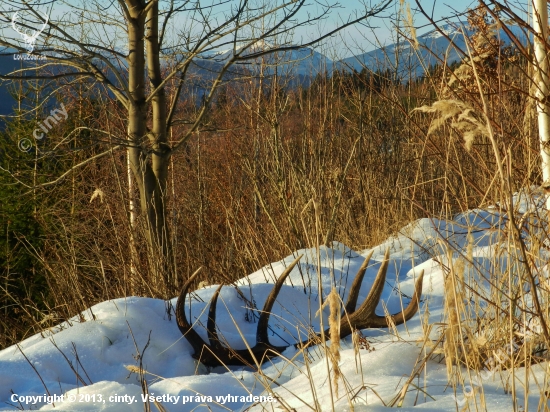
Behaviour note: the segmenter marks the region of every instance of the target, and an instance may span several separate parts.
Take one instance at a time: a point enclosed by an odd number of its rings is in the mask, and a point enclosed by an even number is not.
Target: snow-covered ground
[[[350,337],[342,340],[340,366],[342,373],[337,396],[330,387],[325,357],[319,347],[310,348],[308,361],[292,347],[283,353],[292,363],[278,357],[264,364],[262,375],[242,367],[206,369],[191,357],[193,350],[178,330],[174,316],[168,316],[165,301],[132,297],[99,303],[70,321],[37,335],[0,352],[0,410],[144,411],[143,389],[135,368],[142,362],[149,395],[167,411],[278,410],[312,410],[315,399],[322,411],[331,410],[334,401],[336,411],[348,411],[351,396],[355,411],[383,411],[398,408],[388,406],[400,393],[414,370],[421,368],[421,373],[406,387],[408,391],[399,410],[448,411],[460,410],[468,403],[475,410],[471,387],[453,389],[448,383],[445,362],[434,358],[423,364],[419,363],[430,348],[421,348],[429,325],[443,322],[444,270],[448,247],[454,250],[454,257],[466,252],[468,242],[478,273],[490,270],[501,223],[496,207],[459,214],[451,221],[421,219],[403,228],[400,233],[375,248],[360,294],[360,302],[367,295],[387,248],[391,253],[386,285],[376,313],[383,314],[385,305],[389,313],[395,313],[408,303],[413,291],[415,279],[421,270],[425,271],[421,306],[418,314],[395,330],[369,329],[362,332],[371,346],[355,352]],[[231,286],[223,287],[218,304],[217,324],[222,334],[234,348],[244,348],[240,333],[254,346],[258,314],[246,302],[252,302],[261,309],[274,280],[297,255],[304,254],[298,266],[294,268],[279,295],[270,320],[270,341],[274,345],[294,342],[299,332],[303,337],[308,324],[318,328],[317,250],[299,250],[279,262],[269,265],[238,282],[242,296]],[[367,254],[372,250],[355,251],[335,242],[331,248],[321,248],[321,280],[324,294],[328,294],[334,283],[345,300],[354,276]],[[485,371],[475,388],[482,384],[488,411],[512,411],[512,396],[501,386],[507,372]],[[206,340],[206,308],[215,289],[215,285],[193,292],[187,300],[187,316],[198,323],[194,327]],[[540,400],[538,384],[544,384],[545,365],[531,369],[529,410],[536,410]],[[522,195],[515,198],[519,215],[534,210],[542,204],[544,198]],[[431,329],[430,338],[437,339],[442,331],[435,325]],[[521,368],[515,371],[517,377],[525,380],[525,371]],[[518,404],[524,404],[523,391],[518,392]],[[328,311],[326,307],[323,311],[326,326]],[[159,409],[151,401],[151,410]]]

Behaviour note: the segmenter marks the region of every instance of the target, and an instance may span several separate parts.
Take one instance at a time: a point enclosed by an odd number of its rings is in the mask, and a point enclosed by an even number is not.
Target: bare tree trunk
[[[129,206],[128,210],[129,216],[129,231],[130,253],[130,282],[128,282],[130,286],[130,295],[135,295],[136,291],[135,285],[136,287],[137,272],[136,268],[137,260],[137,254],[135,238],[135,212],[133,175],[130,163],[130,157],[128,152],[127,157],[127,177]]]
[[[159,17],[158,2],[154,2],[148,11],[147,18],[146,38],[147,66],[151,89],[156,91],[151,98],[152,110],[152,129],[149,135],[150,142],[152,149],[151,159],[152,171],[150,186],[147,187],[149,201],[147,211],[150,224],[152,228],[151,234],[154,238],[153,245],[157,251],[156,255],[162,260],[158,262],[158,269],[168,288],[176,284],[173,268],[172,250],[166,216],[166,202],[168,170],[171,152],[167,139],[167,109],[165,87],[159,87],[163,81],[160,64],[159,29],[158,21]]]
[[[146,232],[149,264],[153,283],[156,289],[169,290],[162,286],[169,286],[173,280],[171,272],[171,252],[165,214],[164,196],[166,191],[167,174],[169,161],[169,152],[166,139],[166,105],[164,89],[159,90],[151,99],[152,109],[152,131],[147,131],[147,105],[145,95],[145,40],[147,47],[147,68],[152,88],[156,88],[161,82],[158,43],[158,7],[155,3],[147,12],[148,25],[146,38],[143,8],[135,7],[129,9],[130,19],[128,23],[129,43],[129,98],[128,132],[130,143],[129,154],[130,166],[139,190],[141,211],[146,219],[147,228]],[[151,150],[147,154],[147,138],[149,138]]]
[[[546,47],[546,43],[548,39],[548,23],[547,0],[533,0],[533,21],[536,34],[534,41],[534,47],[536,62],[535,67],[536,95],[537,101],[538,125],[541,151],[543,184],[550,184],[550,116],[549,107],[546,100],[548,96],[549,83],[548,72],[549,65]],[[550,196],[547,201],[547,208],[550,209]]]

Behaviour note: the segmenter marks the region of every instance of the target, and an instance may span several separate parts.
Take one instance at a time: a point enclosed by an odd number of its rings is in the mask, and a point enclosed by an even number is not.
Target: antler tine
[[[380,300],[381,294],[383,290],[386,278],[387,271],[389,263],[389,247],[385,253],[383,261],[379,269],[370,291],[367,297],[360,307],[356,312],[357,314],[365,313],[369,314],[373,313]]]
[[[221,284],[217,289],[211,299],[208,316],[207,327],[207,331],[210,344],[213,348],[220,349],[221,347],[216,328],[216,316],[217,302],[219,294],[224,284]]]
[[[415,289],[411,300],[405,310],[393,316],[394,322],[397,324],[403,323],[405,321],[409,320],[418,310],[420,301],[420,297],[422,292],[423,282],[424,270],[422,270],[417,280],[415,285]]]
[[[343,317],[341,321],[340,331],[340,336],[345,336],[351,333],[352,329],[362,329],[370,326],[372,318],[375,316],[375,309],[379,302],[385,283],[387,270],[389,263],[389,247],[385,253],[384,259],[380,267],[368,296],[358,309],[349,313],[347,317]]]
[[[359,269],[355,278],[352,284],[345,307],[345,313],[352,313],[355,311],[358,297],[362,282],[366,269],[373,254],[374,250],[372,250],[365,259],[363,263]]]
[[[198,333],[193,328],[191,324],[187,320],[185,312],[185,298],[190,287],[202,268],[198,268],[183,286],[177,301],[176,308],[176,320],[179,330],[191,345],[196,353],[200,353],[205,343]]]
[[[401,324],[407,321],[415,315],[418,310],[420,298],[422,292],[423,282],[424,270],[422,270],[417,280],[415,285],[415,289],[411,300],[408,305],[403,311],[391,316],[393,322],[397,325]],[[385,327],[388,325],[387,320],[385,316],[380,316],[373,314],[370,320],[372,322],[368,325],[371,327]]]
[[[262,343],[269,344],[267,328],[272,308],[284,282],[292,270],[303,256],[303,254],[297,257],[284,271],[279,277],[267,298],[259,318],[256,337],[258,343]]]

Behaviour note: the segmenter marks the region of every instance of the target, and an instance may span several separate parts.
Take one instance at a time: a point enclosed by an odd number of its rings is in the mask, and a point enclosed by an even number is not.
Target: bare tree
[[[175,284],[170,237],[166,213],[166,198],[168,170],[172,154],[183,147],[199,128],[219,85],[226,79],[231,68],[238,63],[270,53],[291,50],[313,45],[349,26],[379,14],[390,5],[391,0],[384,0],[374,5],[360,4],[361,10],[332,30],[313,39],[292,44],[280,44],[259,48],[254,46],[293,33],[298,29],[314,25],[341,5],[329,1],[317,2],[313,11],[307,9],[305,0],[274,0],[269,2],[249,0],[129,0],[57,1],[30,2],[23,0],[3,1],[0,13],[0,45],[7,47],[2,54],[9,56],[34,49],[35,55],[47,56],[47,60],[38,60],[32,70],[24,69],[0,75],[1,80],[44,79],[53,82],[69,82],[86,77],[97,87],[102,87],[117,99],[127,119],[127,135],[110,137],[119,144],[112,145],[105,151],[80,163],[48,185],[56,184],[73,171],[98,158],[119,149],[127,150],[130,168],[139,192],[140,211],[146,218],[149,265],[154,279],[169,286]],[[209,72],[210,82],[201,92],[202,106],[189,118],[183,117],[179,109],[183,94],[189,89],[190,75]],[[186,124],[185,132],[175,142],[168,139],[174,126]],[[224,61],[215,61],[214,52],[224,47],[233,50]],[[168,84],[176,84],[176,91],[169,100],[166,91]],[[50,15],[58,6],[65,14],[57,16]],[[43,33],[37,32],[41,27],[45,28]]]

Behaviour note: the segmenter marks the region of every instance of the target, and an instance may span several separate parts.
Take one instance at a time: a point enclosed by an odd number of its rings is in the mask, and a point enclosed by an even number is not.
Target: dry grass
[[[144,227],[139,215],[133,227],[128,218],[128,193],[125,156],[100,159],[55,192],[57,207],[38,210],[39,220],[45,229],[43,249],[30,251],[41,263],[50,298],[40,308],[8,287],[0,287],[0,347],[4,347],[69,317],[100,301],[128,295],[174,296],[180,283],[197,267],[203,267],[210,283],[231,282],[299,248],[312,247],[307,228],[314,228],[320,244],[337,240],[357,250],[376,245],[409,222],[421,217],[451,218],[459,212],[495,204],[506,219],[502,223],[489,275],[474,265],[472,239],[464,256],[447,256],[445,323],[441,343],[450,382],[457,393],[476,378],[479,383],[497,357],[498,366],[512,375],[498,373],[511,394],[541,389],[541,403],[535,410],[547,410],[547,381],[532,389],[525,383],[533,368],[547,363],[550,288],[543,260],[548,246],[548,217],[536,210],[522,215],[514,211],[509,198],[520,189],[540,184],[540,161],[532,94],[532,70],[528,56],[496,50],[494,42],[476,40],[470,44],[470,57],[454,73],[447,67],[409,85],[356,74],[317,78],[309,88],[286,90],[280,78],[224,86],[224,100],[215,104],[202,128],[185,150],[174,155],[170,173],[168,212],[178,278],[170,285],[154,284],[148,276],[150,263],[143,247]],[[116,116],[116,107],[107,102],[102,117],[96,119],[114,135],[126,133],[124,122]],[[345,377],[340,376],[338,339],[325,349],[332,365],[334,393],[338,394]],[[331,337],[338,321],[340,302],[334,290],[329,296]],[[490,285],[487,294],[475,293],[474,279],[481,278]],[[466,406],[480,410],[485,408],[481,384],[480,396]],[[519,388],[513,372],[522,366],[526,373]],[[424,365],[438,351],[432,350],[417,364]],[[1,273],[3,284],[9,285],[12,273]],[[128,252],[132,237],[137,240],[135,254]],[[425,337],[424,346],[433,348],[439,345]],[[191,115],[195,109],[190,102],[182,111]],[[173,132],[175,141],[187,126],[182,126]],[[515,348],[503,359],[503,347]],[[350,400],[354,392],[343,385]],[[464,228],[470,234],[480,228]]]

